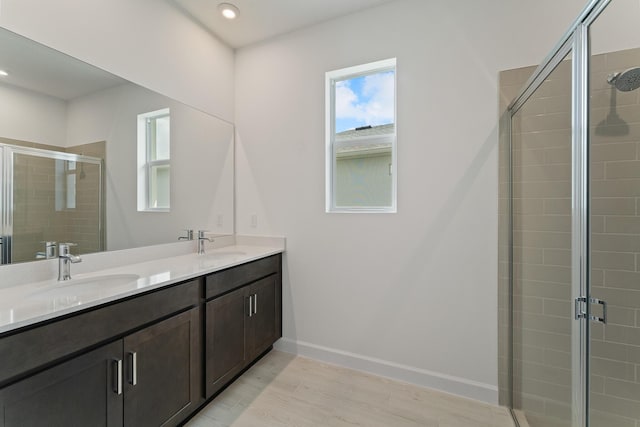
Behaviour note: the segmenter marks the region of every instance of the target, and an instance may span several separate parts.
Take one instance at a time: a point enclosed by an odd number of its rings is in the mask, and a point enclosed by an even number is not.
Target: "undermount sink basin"
[[[115,274],[76,279],[72,279],[68,281],[60,282],[49,288],[41,290],[32,296],[32,298],[68,297],[70,296],[81,297],[110,289],[116,288],[130,284],[136,281],[140,276],[133,274]]]

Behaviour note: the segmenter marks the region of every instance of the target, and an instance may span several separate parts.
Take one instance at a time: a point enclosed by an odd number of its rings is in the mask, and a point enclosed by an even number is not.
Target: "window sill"
[[[138,209],[138,212],[142,212],[161,213],[168,213],[170,212],[170,208],[163,209],[161,208],[151,208],[147,209]]]
[[[353,207],[355,208],[331,208],[326,210],[326,213],[375,213],[397,213],[397,208],[393,207],[376,208],[370,207],[365,207],[359,208]]]

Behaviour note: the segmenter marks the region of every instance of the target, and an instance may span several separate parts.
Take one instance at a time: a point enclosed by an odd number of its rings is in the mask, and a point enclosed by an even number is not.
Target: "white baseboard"
[[[498,390],[496,386],[473,381],[462,378],[429,371],[365,356],[316,345],[309,343],[282,338],[273,345],[275,349],[281,351],[352,369],[358,370],[396,380],[401,381],[487,403],[498,406]]]

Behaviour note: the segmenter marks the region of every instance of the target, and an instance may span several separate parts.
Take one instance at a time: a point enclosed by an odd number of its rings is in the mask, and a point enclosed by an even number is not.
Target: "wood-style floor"
[[[341,426],[394,427],[417,426],[440,427],[514,427],[506,409],[363,373],[276,351],[268,354],[221,394],[185,426],[190,427],[274,427]]]

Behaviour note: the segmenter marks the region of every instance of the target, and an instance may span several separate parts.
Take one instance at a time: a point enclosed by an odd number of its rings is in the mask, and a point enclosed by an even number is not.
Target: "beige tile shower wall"
[[[105,182],[101,181],[99,166],[90,164],[78,165],[76,180],[76,209],[55,211],[55,161],[46,158],[18,155],[14,164],[14,236],[12,250],[12,262],[34,261],[37,252],[44,251],[43,241],[69,242],[77,243],[78,247],[74,249],[74,253],[91,253],[104,250],[104,213],[100,201],[100,191]],[[68,152],[101,158],[105,158],[105,141],[72,147],[65,150],[60,147],[54,147],[41,144],[4,139],[0,142],[19,146]]]
[[[104,180],[101,181],[100,168],[96,165],[86,163],[78,166],[76,181],[76,209],[68,212],[66,223],[66,231],[71,241],[78,244],[77,253],[92,253],[105,250],[106,246],[105,238],[106,234],[104,217],[104,200],[101,205],[100,195],[104,193]],[[106,159],[106,141],[85,144],[67,148],[66,152]]]
[[[42,240],[56,240],[61,226],[60,218],[53,214],[55,210],[54,190],[55,186],[55,163],[50,159],[18,155],[14,162],[14,209],[13,214],[14,218],[12,248],[12,262],[21,262],[34,260],[37,252],[43,251]]]
[[[564,60],[514,117],[512,124],[513,246],[514,295],[513,300],[513,408],[521,409],[532,427],[568,426],[571,418],[571,367],[570,363],[571,321],[570,289],[571,285],[570,255],[571,229],[571,63]],[[505,338],[508,333],[508,247],[505,238],[500,237],[506,249],[501,250],[501,280],[500,287],[501,313],[500,383],[505,385],[502,394],[507,404],[508,385],[508,342]],[[534,70],[530,67],[501,73],[501,102],[510,102]],[[508,235],[509,217],[506,211],[508,198],[508,150],[505,146],[501,151],[502,178],[501,195],[504,206],[500,229]]]
[[[570,105],[568,96],[561,96],[562,86],[570,88],[570,79],[567,70],[559,70],[557,82],[547,81],[518,114],[514,124],[514,265],[515,273],[514,316],[514,407],[522,409],[531,426],[569,425],[570,361],[570,240],[570,132],[567,127]],[[598,427],[640,427],[640,90],[626,93],[613,90],[606,80],[610,73],[640,65],[640,48],[594,56],[591,61],[591,224],[592,234],[591,283],[594,296],[609,302],[609,317],[607,326],[593,324],[591,336],[591,425]],[[508,250],[508,148],[504,137],[500,153],[501,204],[500,231],[500,381],[502,402],[508,403]],[[501,100],[504,109],[533,70],[529,69],[509,70],[501,74]]]
[[[593,325],[591,341],[591,391],[592,427],[640,427],[640,190],[640,91],[625,92],[615,91],[607,82],[607,75],[640,65],[640,49],[632,49],[592,57],[591,91],[591,145],[592,197],[591,203],[592,251],[592,294],[609,302],[607,326]]]

